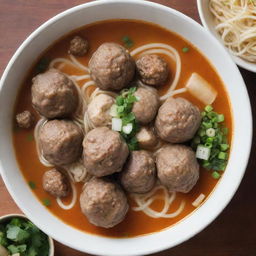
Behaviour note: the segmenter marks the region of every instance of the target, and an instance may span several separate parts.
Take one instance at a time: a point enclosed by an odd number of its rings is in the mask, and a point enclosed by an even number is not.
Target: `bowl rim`
[[[84,8],[98,5],[119,4],[134,4],[160,9],[158,10],[167,12],[171,15],[176,15],[194,26],[203,33],[207,33],[209,40],[215,42],[215,47],[224,54],[231,67],[234,71],[236,70],[238,81],[241,85],[242,94],[245,98],[246,111],[245,115],[249,118],[247,121],[247,146],[244,150],[246,157],[240,160],[243,169],[238,176],[234,177],[232,188],[230,188],[224,199],[214,204],[217,208],[214,212],[210,212],[207,219],[198,219],[198,212],[203,213],[202,206],[197,211],[197,217],[194,211],[193,214],[193,220],[197,219],[198,223],[193,223],[190,230],[174,241],[159,239],[159,234],[166,235],[168,228],[154,233],[139,237],[125,238],[119,239],[114,238],[100,237],[87,233],[85,234],[95,239],[104,239],[104,241],[118,241],[122,245],[128,245],[131,240],[137,240],[138,244],[143,245],[143,248],[136,248],[136,253],[132,253],[127,250],[120,252],[111,252],[111,255],[145,255],[167,249],[183,242],[187,240],[202,230],[207,226],[218,216],[231,200],[237,189],[243,177],[250,154],[252,138],[252,117],[249,98],[242,78],[235,64],[231,61],[230,56],[223,48],[217,39],[191,18],[178,11],[163,5],[147,1],[129,0],[101,0],[87,3],[76,6],[58,14],[44,23],[31,34],[28,37],[21,45],[12,57],[5,70],[1,79],[0,86],[0,95],[4,83],[12,66],[23,50],[35,37],[49,26],[53,24],[57,21]],[[23,201],[16,197],[15,193],[11,186],[7,181],[7,176],[3,170],[3,167],[0,158],[0,169],[4,181],[13,199],[17,203],[30,219],[33,219],[33,214],[28,210],[26,208]],[[53,233],[49,234],[56,240],[73,248],[85,252],[84,246],[76,244],[59,237],[55,237]],[[98,245],[97,249],[90,246],[86,248],[86,252],[99,255],[107,255],[104,249]],[[43,224],[35,219],[34,223],[42,230],[47,230]],[[155,244],[153,245],[149,243],[151,237],[154,237]],[[145,240],[148,240],[148,246],[145,246]],[[183,227],[186,222],[187,221],[183,220]],[[209,201],[212,197],[211,195],[207,201]],[[175,225],[170,228],[174,229]],[[219,195],[217,199],[221,199]]]
[[[256,63],[251,63],[239,57],[234,55],[230,52],[229,51],[223,43],[221,39],[217,34],[213,33],[214,28],[209,24],[208,19],[206,19],[203,9],[202,5],[203,1],[208,1],[209,3],[209,0],[197,0],[197,7],[200,19],[203,25],[221,44],[230,55],[233,60],[238,66],[252,72],[256,73]]]
[[[30,220],[26,215],[19,213],[11,213],[9,214],[8,214],[0,216],[0,223],[2,223],[11,218],[15,218],[16,217],[25,219],[30,221]],[[49,236],[50,235],[44,234],[47,235],[49,244],[49,255],[47,256],[54,256],[54,248],[55,248],[53,239]],[[43,232],[41,229],[40,230]]]

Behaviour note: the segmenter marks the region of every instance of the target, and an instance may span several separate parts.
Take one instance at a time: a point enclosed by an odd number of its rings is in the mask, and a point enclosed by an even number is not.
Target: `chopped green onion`
[[[117,113],[119,114],[124,112],[125,108],[124,106],[117,106]]]
[[[210,128],[206,130],[206,135],[209,137],[214,137],[215,135],[215,130],[216,129]]]
[[[216,171],[212,172],[212,177],[215,179],[219,179],[220,178],[220,174]]]
[[[213,109],[213,107],[209,105],[208,104],[205,108],[206,113],[207,112],[211,112]]]
[[[136,141],[135,136],[139,129],[139,127],[134,114],[132,111],[133,104],[139,100],[134,94],[136,92],[137,88],[138,87],[130,87],[132,88],[122,90],[119,96],[116,97],[116,101],[115,103],[111,108],[110,112],[113,117],[112,120],[112,130],[119,131],[122,136],[126,142],[130,150],[136,150],[139,148],[137,140]]]
[[[40,59],[36,66],[36,68],[35,68],[37,73],[41,73],[45,71],[46,71],[47,67],[48,68],[50,61],[50,59],[46,57],[42,57],[44,58]]]
[[[187,47],[183,47],[182,50],[183,53],[185,53],[189,52],[189,48]]]
[[[130,36],[125,36],[122,38],[123,44],[124,42],[125,47],[130,48],[134,45],[134,42],[128,37]]]
[[[202,125],[207,129],[212,128],[212,123],[210,122],[203,122]]]
[[[28,182],[28,183],[31,189],[35,189],[36,187],[35,183],[31,181]]]
[[[34,138],[33,134],[28,134],[27,137],[28,142],[29,141],[33,141],[34,139]]]
[[[218,154],[218,158],[224,160],[227,158],[227,153],[223,152],[221,152]]]
[[[226,151],[229,147],[229,145],[227,144],[220,144],[221,151]]]
[[[114,117],[113,119],[112,117],[112,130],[120,132],[122,129],[122,120],[119,118]]]
[[[132,132],[133,128],[133,124],[132,123],[128,123],[128,124],[123,126],[122,129],[122,131],[126,134],[130,134]]]
[[[224,121],[224,115],[222,114],[220,115],[218,115],[217,118],[217,122],[219,123]]]
[[[50,199],[46,199],[48,198],[44,199],[43,200],[43,204],[48,207],[49,205],[50,207],[51,203]]]
[[[113,104],[110,109],[110,115],[113,117],[117,117],[118,116],[117,109],[118,106],[115,104]]]
[[[200,145],[198,145],[196,152],[196,158],[206,160],[208,160],[210,156],[210,152],[211,150],[207,147]]]
[[[116,102],[117,106],[122,106],[120,105],[124,104],[124,98],[121,96],[117,96],[116,98]]]
[[[136,137],[132,137],[128,142],[128,144],[129,150],[134,151],[134,150],[138,150],[139,148],[139,146],[138,141]]]
[[[205,107],[201,114],[202,118],[201,124],[197,132],[191,142],[192,149],[196,150],[197,157],[199,153],[201,148],[201,147],[208,149],[210,155],[206,157],[199,155],[198,159],[202,166],[208,170],[220,171],[224,171],[227,165],[228,156],[228,152],[229,146],[227,137],[228,129],[222,125],[225,119],[224,115],[214,112],[213,107],[209,105]]]

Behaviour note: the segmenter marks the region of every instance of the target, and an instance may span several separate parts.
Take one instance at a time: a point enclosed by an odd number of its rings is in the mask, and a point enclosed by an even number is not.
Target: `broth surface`
[[[42,56],[50,59],[62,57],[68,58],[68,50],[70,39],[75,35],[81,35],[88,39],[90,47],[89,51],[85,57],[78,58],[81,63],[87,65],[92,54],[103,42],[114,42],[122,44],[122,37],[127,35],[134,41],[134,46],[128,50],[130,51],[144,44],[151,43],[163,43],[168,44],[175,48],[179,53],[181,58],[182,66],[181,76],[177,88],[183,88],[191,73],[196,72],[209,82],[218,91],[218,95],[213,105],[215,111],[225,115],[225,126],[229,128],[229,143],[231,143],[232,127],[232,118],[228,96],[223,84],[221,80],[214,69],[205,57],[191,44],[179,36],[156,25],[139,21],[117,20],[111,20],[102,22],[91,24],[73,32],[52,45]],[[179,206],[183,199],[186,203],[185,208],[181,214],[174,218],[170,219],[166,219],[162,218],[154,219],[147,216],[141,212],[136,212],[130,209],[124,221],[115,227],[108,229],[100,228],[90,224],[80,210],[79,199],[74,207],[70,210],[64,210],[59,207],[54,197],[44,191],[42,185],[42,177],[44,172],[50,168],[43,166],[39,161],[36,150],[35,142],[33,138],[33,129],[16,129],[14,124],[13,140],[17,159],[22,173],[27,182],[31,181],[35,183],[36,188],[32,190],[37,198],[42,202],[45,199],[51,199],[51,204],[47,209],[67,224],[83,231],[99,235],[114,237],[131,237],[155,232],[173,225],[196,209],[191,203],[202,193],[208,196],[216,185],[217,180],[213,179],[210,171],[201,168],[199,181],[193,189],[187,194],[178,193],[170,211],[175,211]],[[14,111],[14,115],[25,110],[29,110],[39,119],[31,104],[31,80],[35,73],[35,67],[33,67],[24,82],[18,96],[16,106]],[[202,103],[187,93],[177,95],[180,97],[184,97],[196,105],[201,109],[204,107]],[[73,75],[82,74],[68,66],[64,71]],[[159,89],[160,96],[168,89],[169,80],[166,84]],[[160,210],[163,203],[159,201],[154,203],[153,207]],[[171,71],[175,69],[175,64],[163,56],[169,64]],[[83,184],[76,184],[78,191],[79,195]],[[189,47],[189,51],[185,53],[181,50],[185,47]],[[70,197],[62,201],[69,202]],[[131,205],[135,204],[130,198]]]

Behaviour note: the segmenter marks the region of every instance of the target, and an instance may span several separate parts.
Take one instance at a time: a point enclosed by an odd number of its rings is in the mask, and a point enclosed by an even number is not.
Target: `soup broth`
[[[90,48],[85,57],[78,57],[79,62],[86,66],[94,51],[104,42],[114,42],[119,44],[123,44],[122,38],[127,35],[132,40],[133,44],[128,50],[130,51],[142,45],[150,43],[162,43],[170,45],[178,51],[181,59],[181,75],[178,83],[177,88],[183,88],[188,79],[193,72],[197,73],[210,83],[216,90],[218,94],[216,99],[213,104],[214,110],[225,115],[225,126],[230,130],[228,139],[229,145],[231,142],[232,128],[232,118],[228,95],[220,78],[205,56],[193,45],[178,35],[156,25],[139,21],[127,20],[109,20],[88,25],[73,32],[54,43],[41,57],[47,59],[51,60],[55,58],[69,58],[68,49],[71,38],[75,35],[80,35],[88,39]],[[171,206],[170,212],[177,210],[181,202],[185,201],[185,208],[177,217],[171,218],[152,218],[146,215],[142,212],[137,212],[131,209],[135,204],[132,198],[129,198],[130,208],[126,218],[121,223],[114,227],[109,229],[97,227],[89,223],[87,219],[81,211],[79,203],[79,196],[74,207],[69,210],[65,210],[59,207],[55,198],[45,192],[42,186],[42,177],[45,171],[49,169],[41,164],[37,156],[35,141],[33,137],[33,129],[17,129],[14,124],[13,138],[16,155],[21,171],[25,179],[32,186],[32,191],[42,204],[46,198],[50,200],[50,205],[46,206],[49,211],[64,222],[78,229],[89,233],[111,237],[133,237],[159,231],[176,223],[197,209],[191,204],[200,194],[204,194],[207,198],[216,186],[218,180],[212,178],[211,172],[203,168],[200,168],[200,177],[195,187],[188,193],[177,193],[176,198]],[[31,100],[31,83],[32,78],[36,73],[36,67],[33,66],[21,87],[14,112],[16,114],[24,110],[29,110],[34,114],[37,120],[40,118],[32,107]],[[166,92],[175,72],[175,64],[169,59],[165,58],[169,65],[170,73],[169,79],[164,85],[159,88],[159,94],[162,95]],[[197,99],[186,92],[178,95],[187,99],[196,105],[201,111],[205,106]],[[71,75],[80,75],[84,73],[69,65],[62,67],[62,71]],[[159,200],[153,203],[152,208],[157,210],[161,210],[163,206],[163,201]],[[75,183],[79,195],[81,193],[83,185],[82,183]],[[71,197],[62,200],[67,203],[71,200]],[[91,93],[95,89],[90,86]],[[184,52],[184,47],[190,49]],[[77,82],[81,86],[83,81]]]

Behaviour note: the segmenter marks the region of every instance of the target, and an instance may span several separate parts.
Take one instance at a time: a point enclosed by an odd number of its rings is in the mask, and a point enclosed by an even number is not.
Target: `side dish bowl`
[[[2,77],[0,87],[0,123],[1,127],[0,134],[0,170],[5,183],[14,200],[29,218],[42,230],[53,238],[66,245],[81,251],[99,255],[144,255],[166,249],[181,243],[199,232],[215,219],[229,202],[238,188],[245,171],[250,152],[252,136],[252,119],[249,98],[241,75],[227,52],[214,37],[192,19],[179,12],[161,5],[146,1],[128,0],[103,0],[81,5],[68,10],[54,17],[42,25],[27,38],[16,52],[10,61]],[[56,40],[70,31],[90,23],[108,19],[134,19],[147,21],[157,24],[182,36],[196,46],[210,61],[224,82],[229,96],[233,113],[233,133],[232,148],[228,165],[224,174],[217,186],[205,203],[190,215],[175,225],[156,233],[138,237],[120,239],[101,237],[82,232],[64,223],[50,213],[35,197],[27,185],[19,169],[15,156],[12,140],[12,134],[13,110],[20,83],[24,78],[30,66],[34,63],[38,56]]]
[[[3,224],[7,222],[7,223],[13,219],[13,218],[17,219],[15,218],[21,219],[27,221],[28,221],[28,219],[25,215],[21,214],[6,214],[8,215],[4,215],[0,217],[0,224]],[[49,252],[48,256],[54,256],[54,244],[53,240],[49,235],[48,237],[49,248]]]
[[[203,25],[210,33],[218,39],[221,44],[223,44],[222,39],[221,41],[220,35],[216,32],[214,23],[213,16],[210,12],[209,7],[209,0],[197,0],[197,6],[200,18]],[[254,63],[252,63],[242,59],[242,58],[235,56],[230,53],[231,56],[235,63],[241,67],[247,70],[254,72],[256,72],[256,64]]]

